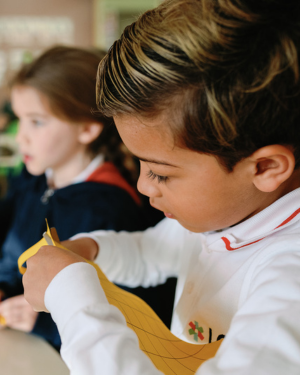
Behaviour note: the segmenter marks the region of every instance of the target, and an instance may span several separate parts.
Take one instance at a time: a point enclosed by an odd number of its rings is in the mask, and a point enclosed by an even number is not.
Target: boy
[[[216,356],[202,365],[197,371],[197,375],[222,374],[300,374],[300,329],[298,324],[300,309],[300,148],[299,141],[300,105],[299,68],[300,20],[299,3],[294,1],[167,0],[155,9],[146,13],[124,31],[100,66],[98,81],[98,106],[105,115],[112,116],[124,143],[141,161],[141,171],[138,186],[140,192],[149,196],[151,205],[165,213],[166,219],[153,228],[134,233],[95,232],[81,235],[64,245],[75,252],[98,263],[112,281],[130,286],[156,284],[175,274],[178,278],[172,325],[172,332],[182,339],[195,343],[189,323],[197,322],[203,333],[201,344],[225,338]],[[121,313],[107,302],[94,271],[80,256],[52,247],[44,247],[28,263],[28,269],[23,279],[26,297],[36,310],[50,311],[59,328],[63,341],[62,355],[73,374],[156,374],[160,373],[139,349],[136,336],[126,325]]]

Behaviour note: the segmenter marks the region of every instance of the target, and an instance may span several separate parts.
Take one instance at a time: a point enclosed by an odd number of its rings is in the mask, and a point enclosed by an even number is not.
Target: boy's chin
[[[203,230],[205,229],[201,226],[195,226],[191,224],[184,222],[179,221],[181,220],[175,219],[180,225],[189,231],[195,233],[202,233],[207,231],[208,230]]]
[[[200,224],[196,225],[189,223],[179,221],[181,220],[176,219],[180,225],[189,231],[195,233],[201,233],[217,231],[222,231],[222,230],[227,227],[221,228],[217,227],[217,224],[216,227],[209,227],[206,225],[202,225]]]

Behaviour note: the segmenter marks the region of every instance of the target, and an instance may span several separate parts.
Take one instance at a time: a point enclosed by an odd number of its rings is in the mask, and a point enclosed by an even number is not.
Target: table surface
[[[69,375],[70,373],[64,362],[62,360],[58,352],[53,349],[46,341],[36,336],[22,332],[6,328],[0,331],[0,371],[1,375]]]

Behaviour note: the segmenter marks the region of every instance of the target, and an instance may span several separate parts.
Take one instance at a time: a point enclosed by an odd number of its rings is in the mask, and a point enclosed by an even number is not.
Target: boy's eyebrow
[[[147,159],[136,156],[140,161],[156,164],[164,165],[178,168],[179,167],[173,164],[171,164],[165,161],[163,161],[152,159]]]

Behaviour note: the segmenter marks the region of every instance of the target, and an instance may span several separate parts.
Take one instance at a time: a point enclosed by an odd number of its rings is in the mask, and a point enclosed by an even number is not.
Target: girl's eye
[[[158,179],[157,180],[158,183],[165,182],[167,181],[168,177],[164,176],[161,176],[154,173],[150,170],[147,173],[147,177],[151,179],[152,180]]]
[[[32,124],[36,126],[40,126],[44,125],[44,122],[42,120],[34,119],[32,120]]]

